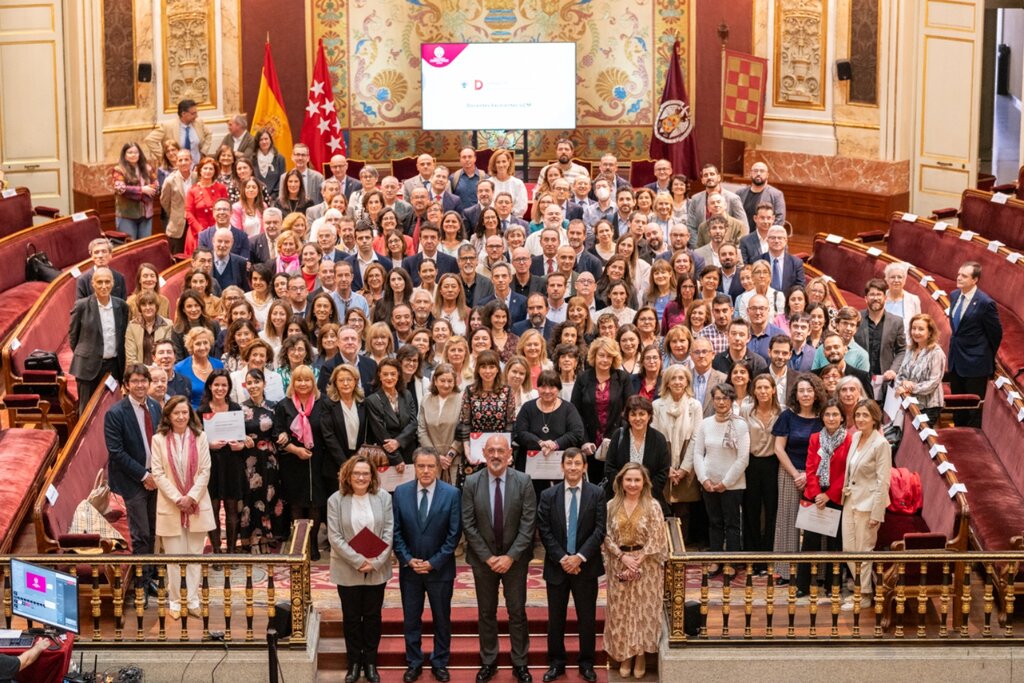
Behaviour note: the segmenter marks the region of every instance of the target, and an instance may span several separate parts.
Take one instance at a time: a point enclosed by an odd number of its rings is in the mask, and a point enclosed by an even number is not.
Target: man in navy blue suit
[[[527,300],[527,318],[512,325],[512,332],[520,337],[528,330],[534,329],[542,334],[545,340],[549,340],[555,324],[547,318],[548,310],[546,295],[538,292],[530,295]]]
[[[952,393],[957,394],[969,393],[984,397],[987,382],[994,372],[996,355],[1002,338],[1002,328],[995,302],[977,287],[981,274],[981,265],[974,261],[967,261],[959,269],[957,275],[957,288],[950,296],[950,319],[952,334],[950,339],[947,365]],[[982,427],[980,410],[958,411],[953,415],[956,426]]]
[[[360,342],[359,334],[353,326],[345,325],[338,330],[338,347],[339,353],[332,359],[326,362],[320,374],[318,382],[318,387],[321,393],[326,393],[328,381],[335,368],[342,363],[347,363],[357,368],[360,374],[361,384],[365,395],[369,396],[375,389],[375,383],[377,371],[377,363],[372,358],[359,354]]]
[[[374,229],[372,224],[368,221],[360,221],[355,227],[355,235],[357,252],[346,259],[352,266],[353,279],[352,286],[352,291],[361,291],[363,287],[362,274],[366,267],[375,261],[380,263],[387,273],[392,269],[392,260],[375,252],[372,245]]]
[[[399,562],[399,575],[408,668],[403,677],[404,683],[411,683],[419,678],[422,672],[425,656],[421,648],[424,595],[429,599],[434,626],[433,649],[430,655],[431,672],[435,679],[444,683],[451,679],[448,670],[451,636],[451,605],[455,575],[454,553],[462,530],[460,493],[457,488],[439,480],[440,456],[434,448],[420,447],[413,454],[416,480],[399,485],[393,493],[394,549]]]
[[[770,227],[767,234],[768,250],[760,256],[761,260],[767,260],[771,269],[771,287],[785,293],[792,286],[804,286],[806,281],[803,263],[800,259],[787,251],[788,235],[786,228],[779,225]]]
[[[508,309],[508,321],[507,325],[509,329],[515,324],[526,319],[527,313],[527,302],[526,297],[511,290],[512,268],[508,263],[500,262],[491,267],[491,276],[495,299],[499,300],[505,304]]]
[[[242,230],[230,224],[232,212],[231,203],[226,199],[220,199],[215,202],[213,212],[215,224],[200,231],[197,238],[198,246],[208,249],[213,250],[213,238],[218,228],[229,228],[233,237],[232,253],[240,256],[247,261],[250,259],[250,243],[247,234]]]
[[[436,279],[447,273],[457,274],[459,270],[458,262],[455,258],[437,250],[440,236],[438,227],[430,223],[422,223],[420,229],[419,241],[420,250],[415,254],[404,258],[401,265],[409,273],[414,286],[418,287],[421,282],[419,272],[420,266],[424,259],[430,259],[435,262],[437,272]]]
[[[226,228],[217,228],[213,238],[213,257],[214,261],[212,273],[222,291],[231,285],[239,287],[244,291],[249,291],[248,261],[231,252],[233,243],[233,237],[231,231]]]
[[[112,491],[123,497],[128,518],[133,554],[152,554],[154,549],[157,491],[156,483],[150,471],[151,453],[151,439],[160,421],[161,412],[159,404],[148,396],[151,377],[148,367],[142,364],[132,364],[125,370],[124,386],[127,390],[127,396],[110,408],[104,417],[104,432],[105,444],[109,454],[108,465],[109,484]],[[146,566],[143,572],[147,596],[156,594],[152,581],[154,569]]]
[[[579,448],[567,448],[562,455],[562,468],[564,480],[542,492],[537,512],[539,534],[546,551],[543,570],[548,602],[548,670],[543,677],[544,683],[549,683],[566,673],[565,629],[568,603],[571,593],[577,614],[580,649],[578,666],[582,678],[590,683],[598,680],[594,668],[596,629],[596,611],[599,578],[604,572],[601,549],[606,529],[606,501],[602,488],[585,480],[587,461]]]

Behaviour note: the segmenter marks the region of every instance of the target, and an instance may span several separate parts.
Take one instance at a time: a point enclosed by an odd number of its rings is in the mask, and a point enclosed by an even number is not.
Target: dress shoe
[[[355,683],[359,680],[360,676],[360,665],[357,663],[350,663],[348,670],[344,679],[344,683]]]
[[[620,662],[619,675],[623,678],[628,678],[631,674],[633,658],[628,658]]]
[[[421,664],[420,666],[410,667],[407,668],[403,676],[403,683],[412,683],[420,678],[423,668]]]
[[[560,677],[565,675],[565,667],[560,667],[552,666],[543,674],[543,683],[550,683]]]
[[[583,679],[589,683],[595,683],[597,680],[597,674],[592,666],[581,666],[579,670],[580,675]]]
[[[369,683],[380,683],[380,677],[375,664],[363,664],[363,675]]]
[[[188,610],[188,614],[193,617],[197,619],[201,619],[202,615],[199,608],[193,608],[189,607]]]
[[[179,611],[174,609],[169,609],[167,612],[167,616],[171,619],[176,621],[180,620],[181,616]]]
[[[513,674],[515,679],[521,683],[532,683],[532,676],[528,669],[528,667],[524,665],[525,666],[513,666]]]
[[[646,672],[646,658],[644,654],[641,654],[636,656],[633,669],[633,674],[634,678],[639,679],[643,678]]]
[[[476,676],[477,683],[486,683],[496,675],[497,671],[497,667],[494,665],[488,665],[486,664],[481,667]]]
[[[447,683],[450,681],[451,677],[447,667],[432,667],[431,672],[434,678],[441,683]]]

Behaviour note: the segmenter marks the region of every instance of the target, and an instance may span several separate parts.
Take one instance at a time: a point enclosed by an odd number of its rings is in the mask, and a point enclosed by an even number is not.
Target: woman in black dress
[[[412,454],[417,444],[417,415],[413,400],[406,389],[402,376],[400,362],[394,358],[385,358],[378,366],[376,383],[377,389],[366,399],[367,441],[381,446],[386,453],[390,464],[398,466],[398,472],[404,471],[404,464],[412,462]]]
[[[518,414],[513,432],[514,440],[518,447],[514,463],[516,470],[525,471],[528,451],[540,451],[546,454],[572,447],[578,448],[584,443],[585,433],[582,420],[575,406],[559,397],[562,386],[559,374],[553,370],[543,370],[538,377],[537,384],[538,398],[525,403]],[[539,488],[547,488],[550,482],[541,481]]]
[[[621,424],[626,399],[633,394],[633,383],[628,373],[621,368],[621,354],[614,340],[598,337],[588,347],[588,368],[578,376],[573,388],[572,400],[583,419],[587,442],[581,448],[588,457],[588,478],[593,483],[600,483],[604,478],[605,463],[593,457],[601,446],[603,440],[611,435]]]
[[[278,447],[282,452],[280,459],[283,494],[290,512],[291,519],[310,519],[312,523],[311,537],[316,538],[322,517],[321,509],[326,500],[322,479],[323,441],[321,434],[321,422],[324,411],[313,371],[309,366],[303,365],[293,369],[285,398],[275,406],[274,431]],[[311,547],[311,559],[319,561],[319,550],[314,542]]]
[[[246,488],[243,495],[239,521],[243,550],[247,545],[254,551],[265,552],[276,547],[288,534],[288,520],[284,513],[285,506],[280,494],[280,471],[276,447],[273,436],[275,402],[265,399],[266,378],[263,369],[251,368],[246,372],[245,381],[249,398],[240,405],[244,416],[247,441],[252,440],[252,446],[247,447],[244,460]]]
[[[238,534],[238,505],[243,496],[245,459],[244,448],[253,446],[249,438],[243,441],[210,440],[211,470],[208,488],[211,499],[216,527],[208,532],[214,554],[221,552],[221,538],[219,516],[220,505],[223,501],[225,512],[225,527],[227,540],[226,553],[235,553]],[[223,368],[212,370],[206,381],[201,402],[197,412],[203,420],[217,413],[242,410],[239,405],[229,400],[231,389],[230,371]]]

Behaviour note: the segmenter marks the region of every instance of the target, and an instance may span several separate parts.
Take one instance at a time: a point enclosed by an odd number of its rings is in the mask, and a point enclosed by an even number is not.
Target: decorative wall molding
[[[777,0],[775,7],[775,25],[774,54],[775,72],[773,101],[776,106],[817,109],[825,109],[827,26],[827,0]]]
[[[215,3],[208,0],[163,0],[161,17],[162,39],[163,93],[164,113],[176,112],[177,101],[188,98],[195,100],[200,108],[217,108],[215,48],[216,30]]]

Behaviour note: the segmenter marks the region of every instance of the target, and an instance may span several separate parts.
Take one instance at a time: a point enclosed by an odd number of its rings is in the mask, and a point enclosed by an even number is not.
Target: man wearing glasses
[[[464,289],[467,307],[472,308],[484,305],[494,298],[494,292],[493,285],[489,278],[477,273],[479,258],[475,247],[469,244],[463,244],[458,250],[459,277]]]

